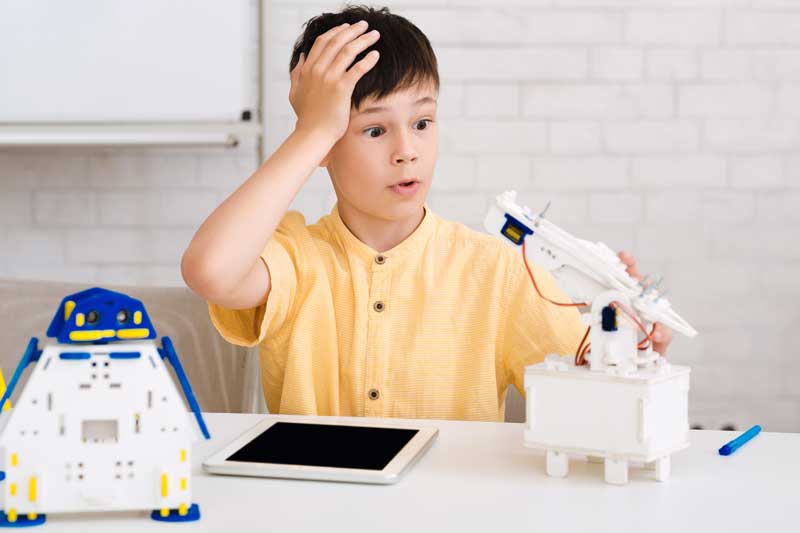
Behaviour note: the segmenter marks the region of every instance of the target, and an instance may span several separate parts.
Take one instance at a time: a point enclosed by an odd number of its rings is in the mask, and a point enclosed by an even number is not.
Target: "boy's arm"
[[[269,271],[260,256],[295,196],[332,144],[330,138],[313,131],[306,133],[295,130],[269,159],[207,218],[198,230],[184,254],[181,264],[182,277],[191,289],[205,299],[221,306],[233,309],[254,307],[266,302],[271,286]]]
[[[189,287],[206,300],[230,309],[250,308],[266,303],[271,287],[271,279],[268,267],[261,258],[261,254],[297,194],[309,176],[347,129],[352,93],[356,83],[378,60],[377,52],[372,52],[348,69],[357,55],[377,40],[376,32],[364,33],[367,24],[338,26],[318,37],[310,51],[307,60],[303,57],[291,73],[290,101],[298,116],[295,130],[262,166],[231,195],[203,222],[184,253],[181,264],[182,276]]]

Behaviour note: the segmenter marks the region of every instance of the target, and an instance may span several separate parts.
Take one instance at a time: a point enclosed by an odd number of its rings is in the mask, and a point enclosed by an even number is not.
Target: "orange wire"
[[[522,244],[522,253],[525,266],[530,278],[537,293],[541,298],[554,305],[565,307],[583,307],[587,305],[586,303],[567,303],[557,302],[546,297],[541,293],[532,271],[527,261],[526,246],[526,241],[523,237]],[[584,343],[589,333],[590,325],[576,352],[575,363],[578,366],[585,364],[586,362],[584,357],[590,344],[589,342],[584,348]]]
[[[645,334],[646,338],[641,340],[640,344],[646,340],[650,342],[654,342],[652,335],[655,328],[655,324],[653,327],[653,331],[649,334],[647,331],[638,319],[633,314],[628,311],[624,305],[619,302],[612,302],[610,305],[615,308],[618,308],[624,312],[628,317],[634,321],[641,331]]]
[[[590,349],[591,343],[587,343],[587,344],[583,349],[580,355],[580,362],[578,366],[580,366],[586,364],[587,362],[585,358],[586,354],[590,352]]]
[[[575,365],[578,366],[585,364],[585,359],[583,359],[582,349],[591,329],[591,326],[588,326],[585,334],[575,354]]]
[[[650,344],[649,343],[645,346],[643,346],[644,343],[648,341],[648,339],[646,338],[641,340],[638,345],[638,349],[640,350],[644,350],[648,348],[649,348]],[[657,324],[653,324],[653,325],[650,332],[650,335],[651,339],[654,332]]]
[[[526,241],[523,237],[522,244],[522,251],[524,263],[536,291],[541,298],[554,305],[566,307],[584,307],[588,305],[587,303],[571,303],[557,302],[543,295],[540,290],[530,267],[527,261],[526,246]],[[655,330],[656,325],[654,324],[649,334],[640,321],[619,302],[612,302],[610,305],[615,308],[619,308],[630,318],[634,321],[641,331],[645,334],[645,338],[640,341],[637,346],[638,349],[646,349],[650,346],[643,346],[644,342],[654,343],[652,336]],[[576,367],[586,364],[585,355],[589,352],[591,343],[584,344],[590,332],[591,326],[589,326],[576,351],[575,360]]]
[[[527,261],[526,248],[526,242],[523,238],[522,245],[523,259],[527,270],[532,281],[535,289],[540,297],[549,302],[553,304],[558,306],[571,307],[583,307],[589,304],[583,303],[567,303],[557,302],[550,299],[544,296],[539,289],[534,276]]]

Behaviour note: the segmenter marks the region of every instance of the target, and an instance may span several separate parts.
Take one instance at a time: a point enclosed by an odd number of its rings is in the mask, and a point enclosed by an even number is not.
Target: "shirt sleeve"
[[[505,333],[503,343],[503,359],[507,378],[524,397],[524,371],[526,366],[542,362],[547,355],[554,353],[559,355],[574,354],[582,338],[586,328],[583,324],[577,307],[558,306],[544,300],[536,291],[521,256],[515,255],[512,261],[511,271],[508,281],[506,302],[508,303]],[[556,302],[571,302],[568,296],[558,287],[553,276],[547,271],[528,261],[539,289],[544,296]]]
[[[208,302],[209,314],[212,322],[222,337],[236,345],[251,347],[261,343],[266,337],[275,337],[292,314],[304,262],[301,251],[310,243],[303,241],[310,240],[303,216],[297,212],[290,212],[285,215],[262,253],[261,258],[270,274],[271,288],[266,302],[260,306],[244,309],[230,309]]]

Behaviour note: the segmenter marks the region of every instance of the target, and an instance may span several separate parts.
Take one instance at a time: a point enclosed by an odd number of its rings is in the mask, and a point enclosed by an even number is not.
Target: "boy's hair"
[[[354,60],[354,64],[359,61],[371,50],[378,50],[380,57],[378,63],[357,82],[351,100],[351,106],[356,109],[366,97],[370,96],[379,99],[395,91],[408,88],[417,83],[431,82],[438,93],[439,83],[437,61],[429,41],[422,31],[404,17],[390,13],[388,8],[375,9],[367,6],[346,6],[340,13],[324,13],[307,21],[303,32],[295,42],[290,63],[290,72],[298,62],[301,51],[307,57],[317,37],[334,27],[346,23],[353,24],[361,20],[368,21],[369,30],[377,29],[381,34],[377,42],[359,54]]]

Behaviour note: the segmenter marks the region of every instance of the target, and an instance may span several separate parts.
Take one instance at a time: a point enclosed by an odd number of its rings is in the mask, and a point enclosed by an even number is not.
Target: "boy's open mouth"
[[[399,182],[391,186],[392,187],[398,186],[405,187],[409,187],[413,185],[419,181],[416,179],[412,179],[405,181]]]
[[[405,197],[409,197],[415,196],[421,187],[420,182],[418,179],[405,180],[407,181],[398,182],[388,188],[395,193]]]

